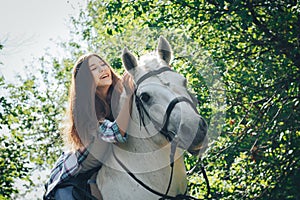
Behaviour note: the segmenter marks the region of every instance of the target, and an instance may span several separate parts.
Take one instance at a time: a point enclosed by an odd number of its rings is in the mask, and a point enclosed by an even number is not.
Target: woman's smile
[[[110,77],[111,76],[107,73],[103,74],[101,77],[100,75],[100,79],[106,79]]]

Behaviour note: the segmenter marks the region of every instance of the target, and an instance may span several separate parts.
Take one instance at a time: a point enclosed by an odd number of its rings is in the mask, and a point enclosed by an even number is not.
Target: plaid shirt
[[[51,171],[49,179],[45,186],[46,188],[45,199],[52,199],[50,194],[56,186],[71,177],[77,175],[81,168],[81,163],[85,161],[89,153],[89,147],[80,149],[76,152],[71,152],[65,153],[64,151],[55,164],[54,167]],[[104,122],[99,126],[98,131],[98,137],[104,141],[111,143],[115,143],[119,142],[124,143],[127,139],[127,134],[124,136],[122,136],[119,130],[118,126],[116,122],[112,122],[108,120],[104,120]]]

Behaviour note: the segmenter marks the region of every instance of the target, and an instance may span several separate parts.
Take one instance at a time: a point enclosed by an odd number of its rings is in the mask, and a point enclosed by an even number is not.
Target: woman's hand
[[[118,116],[116,120],[117,123],[120,131],[123,137],[125,135],[128,125],[130,117],[131,103],[132,103],[131,98],[134,92],[134,83],[132,78],[130,74],[126,72],[125,72],[122,79],[122,83],[126,93],[127,98],[125,98],[125,101],[122,106]]]
[[[134,88],[135,88],[133,80],[131,76],[128,72],[124,72],[123,76],[122,81],[123,86],[126,92],[127,97],[128,96],[132,96],[132,95],[134,92]]]

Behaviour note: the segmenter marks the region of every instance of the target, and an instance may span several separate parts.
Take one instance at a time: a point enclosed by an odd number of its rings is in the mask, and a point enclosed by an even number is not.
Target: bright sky
[[[45,54],[46,50],[54,56],[64,56],[61,50],[56,46],[54,41],[67,41],[69,37],[69,27],[66,25],[71,16],[78,16],[79,9],[86,4],[86,0],[0,0],[0,44],[4,44],[4,49],[0,50],[0,62],[4,63],[0,67],[0,75],[3,75],[7,81],[12,82],[17,73],[22,74],[24,70],[24,66],[29,65],[40,57]],[[41,198],[44,191],[43,185],[37,189],[33,191],[22,199],[37,199],[37,197]],[[40,177],[44,184],[45,174],[49,174],[49,172],[36,172],[34,177],[31,177],[36,183],[41,182]],[[22,180],[15,185],[20,189],[21,193],[25,192],[27,189],[22,187]]]
[[[0,75],[3,74],[6,80],[12,80],[16,73],[22,73],[23,67],[30,64],[34,60],[35,60],[45,53],[45,49],[51,49],[51,53],[57,55],[58,47],[55,46],[55,42],[51,41],[51,39],[55,41],[66,41],[69,36],[69,31],[67,23],[70,16],[77,16],[79,9],[86,1],[84,0],[0,0],[0,43],[4,45],[4,49],[0,50],[0,61],[5,65],[0,65]]]

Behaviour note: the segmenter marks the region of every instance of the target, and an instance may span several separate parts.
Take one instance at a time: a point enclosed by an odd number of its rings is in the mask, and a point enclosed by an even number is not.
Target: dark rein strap
[[[167,193],[170,187],[170,185],[172,178],[170,178],[169,184],[168,187],[166,194],[164,194],[153,189],[147,185],[142,181],[135,176],[121,161],[116,155],[114,149],[115,148],[112,148],[112,152],[114,157],[120,166],[125,170],[128,175],[147,190],[158,196],[160,196],[159,200],[184,200],[182,199],[191,200],[201,200],[194,197],[187,195],[186,196],[187,191],[183,194],[179,194],[174,197],[174,196],[167,195]],[[173,176],[173,171],[174,167],[171,167],[171,177]]]
[[[153,189],[140,180],[125,166],[119,159],[116,155],[114,149],[115,148],[112,148],[112,152],[114,157],[118,163],[132,178],[146,189],[151,192],[159,196],[163,196],[165,195]]]
[[[174,71],[168,66],[164,66],[166,67],[162,67],[156,70],[151,71],[147,73],[141,77],[140,77],[138,81],[136,81],[136,88],[137,86],[137,89],[141,82],[142,82],[150,77],[161,73],[167,71]]]
[[[170,133],[174,133],[172,131],[168,131],[167,126],[168,128],[169,120],[170,116],[172,111],[176,104],[181,102],[185,102],[189,103],[196,113],[198,113],[197,109],[194,106],[193,102],[191,102],[188,98],[184,97],[180,96],[182,97],[177,97],[172,100],[168,106],[166,112],[164,116],[163,122],[163,126],[159,132],[169,139],[169,141],[172,141],[173,138],[170,138],[175,135],[173,134],[172,135],[171,137],[169,134]]]

